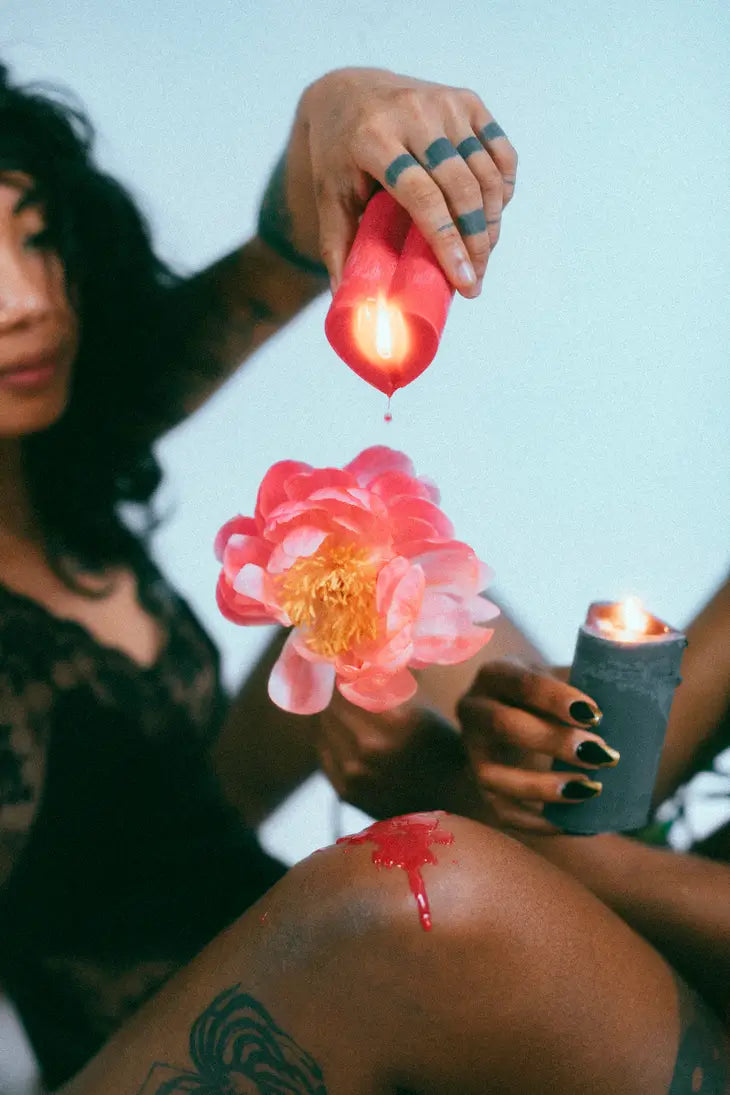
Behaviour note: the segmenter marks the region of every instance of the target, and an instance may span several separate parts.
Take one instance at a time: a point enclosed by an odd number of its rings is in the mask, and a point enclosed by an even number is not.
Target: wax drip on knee
[[[389,868],[398,867],[406,872],[411,890],[415,899],[422,928],[426,931],[432,930],[432,922],[430,908],[421,869],[426,864],[434,864],[438,862],[432,849],[433,845],[448,846],[454,843],[453,833],[439,827],[443,812],[412,814],[377,822],[357,834],[340,838],[336,843],[351,847],[369,842],[376,844],[371,860],[376,866]]]

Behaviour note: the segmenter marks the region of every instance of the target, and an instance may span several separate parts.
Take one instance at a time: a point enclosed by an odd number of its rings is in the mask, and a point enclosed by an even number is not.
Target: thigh
[[[403,1090],[431,1095],[526,1095],[585,1095],[721,1095],[725,1060],[718,1024],[656,952],[583,887],[509,838],[458,818],[443,818],[429,857],[375,857],[377,841],[329,849],[301,863],[163,990],[65,1090],[66,1095],[172,1095],[179,1092],[291,1093],[328,1092],[332,1095],[392,1095]],[[423,898],[428,898],[432,928],[424,931]]]

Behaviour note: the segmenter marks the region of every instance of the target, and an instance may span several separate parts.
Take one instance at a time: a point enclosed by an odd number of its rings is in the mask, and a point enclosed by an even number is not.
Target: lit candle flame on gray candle
[[[640,599],[632,594],[619,603],[617,614],[620,620],[620,628],[616,628],[609,620],[599,619],[599,627],[608,632],[612,632],[612,637],[626,641],[638,641],[640,637],[647,633],[649,619],[647,614],[644,610]]]
[[[590,606],[585,622],[579,630],[569,682],[594,700],[604,715],[598,731],[622,756],[617,766],[597,773],[557,760],[552,769],[599,780],[604,785],[601,796],[576,804],[551,803],[545,806],[544,817],[568,832],[586,834],[637,829],[646,824],[650,812],[652,792],[674,691],[679,681],[679,669],[686,640],[684,635],[645,610],[637,597],[628,597],[621,603],[596,602]]]
[[[670,628],[644,610],[641,599],[634,595],[629,595],[616,605],[597,605],[591,606],[586,626],[594,629],[604,637],[616,642],[639,643],[660,641],[672,632]]]

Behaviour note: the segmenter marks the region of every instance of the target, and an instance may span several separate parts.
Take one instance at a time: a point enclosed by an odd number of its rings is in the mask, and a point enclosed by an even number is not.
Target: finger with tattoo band
[[[503,187],[503,205],[507,204],[513,195],[516,182],[517,160],[517,154],[502,128],[485,109],[481,109],[473,119],[474,130],[478,137],[479,144],[484,148],[501,175]]]
[[[492,238],[488,230],[487,221],[491,215],[501,216],[502,198],[501,179],[491,163],[490,159],[485,153],[493,178],[490,192],[487,181],[483,184],[458,152],[457,147],[446,137],[442,136],[433,140],[426,148],[422,155],[422,162],[441,189],[448,204],[451,215],[448,223],[441,226],[440,231],[448,231],[450,226],[455,225],[467,247],[477,278],[482,281],[492,246]],[[484,179],[489,178],[484,171]]]
[[[475,297],[479,291],[478,279],[467,248],[455,224],[444,194],[439,186],[413,155],[402,148],[385,160],[388,165],[384,171],[376,161],[366,167],[407,211],[431,247],[453,285],[466,297]]]
[[[499,239],[504,198],[503,179],[493,159],[477,136],[472,133],[460,138],[456,144],[456,151],[475,177],[481,190],[481,210],[476,206],[469,212],[462,215],[461,221],[457,216],[457,224],[462,234],[466,238],[471,234],[487,231],[491,251],[495,247]]]

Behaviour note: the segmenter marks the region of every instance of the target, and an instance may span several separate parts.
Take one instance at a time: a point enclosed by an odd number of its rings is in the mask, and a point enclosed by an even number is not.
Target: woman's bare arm
[[[649,847],[629,838],[613,834],[590,837],[523,834],[519,837],[525,844],[581,882],[666,957],[668,961],[723,1012],[730,1012],[730,867],[698,856]]]
[[[317,716],[294,715],[281,710],[269,699],[267,689],[268,677],[289,632],[281,628],[267,645],[232,705],[214,750],[213,760],[227,798],[251,827],[259,824],[319,766],[316,745]]]
[[[655,788],[654,800],[657,805],[670,796],[683,783],[710,761],[722,746],[723,721],[730,704],[730,579],[715,594],[687,629],[688,645],[682,664],[682,683],[675,694]]]
[[[440,808],[480,820],[488,820],[488,813],[473,778],[455,723],[455,705],[485,659],[510,655],[532,662],[542,662],[540,654],[505,612],[497,621],[493,639],[476,658],[456,666],[433,666],[419,673],[419,692],[411,704],[379,716],[355,707],[336,694],[326,712],[317,716],[291,715],[277,708],[267,696],[267,678],[288,634],[278,630],[263,652],[233,704],[214,754],[219,775],[229,798],[249,824],[257,825],[305,779],[321,765],[342,797],[376,818],[417,810]]]

